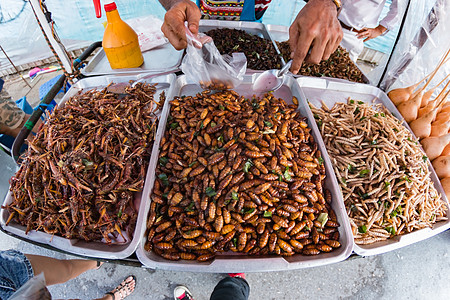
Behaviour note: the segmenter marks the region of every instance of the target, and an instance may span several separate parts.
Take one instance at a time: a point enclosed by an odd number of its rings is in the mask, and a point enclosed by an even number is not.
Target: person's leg
[[[343,28],[343,38],[340,45],[344,48],[349,52],[349,56],[352,61],[356,63],[356,62],[364,47],[364,44],[361,39],[356,38],[356,33]]]
[[[219,282],[216,286],[212,294],[211,295],[210,300],[247,300],[250,292],[250,288],[247,282],[244,278],[240,277],[226,277]]]
[[[71,279],[72,279],[89,270],[97,268],[97,261],[91,260],[74,259],[70,260],[61,260],[43,256],[27,254],[24,254],[30,262],[35,275],[37,275],[43,272],[45,277],[46,283],[47,286],[66,282]]]
[[[102,298],[94,299],[97,300],[120,300],[124,299],[128,296],[134,291],[136,282],[136,278],[132,275],[130,275],[124,280],[114,289],[110,292],[106,293]]]

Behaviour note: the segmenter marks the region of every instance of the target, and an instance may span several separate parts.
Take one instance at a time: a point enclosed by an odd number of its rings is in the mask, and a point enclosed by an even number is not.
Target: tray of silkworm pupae
[[[5,199],[0,214],[0,224],[4,230],[28,240],[44,244],[73,254],[108,259],[119,259],[128,257],[135,251],[145,226],[144,211],[148,210],[147,203],[141,199],[145,193],[144,182],[152,179],[153,172],[147,171],[161,110],[164,104],[165,94],[177,76],[171,75],[142,78],[138,76],[114,77],[97,77],[82,79],[72,86],[59,105],[40,128],[35,138],[30,143],[19,170],[10,180],[10,190]],[[130,81],[137,82],[131,86]]]
[[[448,216],[448,201],[437,176],[428,158],[422,149],[419,142],[386,94],[378,88],[362,84],[337,82],[329,79],[309,78],[304,77],[297,79],[305,99],[310,103],[312,117],[316,120],[340,186],[354,237],[354,250],[357,254],[367,256],[387,252],[425,239],[444,231],[450,227]]]
[[[142,198],[151,203],[147,216],[147,227],[136,253],[143,265],[150,268],[202,272],[242,272],[271,271],[304,268],[328,264],[344,260],[351,254],[353,246],[349,223],[335,176],[316,125],[313,119],[306,118],[308,107],[299,102],[300,91],[294,77],[285,77],[283,86],[277,91],[264,95],[252,95],[252,85],[258,74],[244,76],[244,82],[233,91],[203,91],[196,85],[187,83],[184,75],[178,78],[164,107],[154,146],[153,152],[158,154],[150,164],[155,170],[155,182],[149,182],[152,192]]]

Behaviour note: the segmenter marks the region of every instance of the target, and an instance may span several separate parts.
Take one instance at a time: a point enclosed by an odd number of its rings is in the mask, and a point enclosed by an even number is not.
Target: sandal
[[[96,261],[96,270],[100,269],[100,267],[105,263],[101,261],[100,261]]]
[[[136,278],[134,275],[130,275],[125,279],[114,289],[110,292],[107,292],[106,295],[111,295],[113,300],[120,300],[124,299],[132,293],[134,292],[136,282]]]

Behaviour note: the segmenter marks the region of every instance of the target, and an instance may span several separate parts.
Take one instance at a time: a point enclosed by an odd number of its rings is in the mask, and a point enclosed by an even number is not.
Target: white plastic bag
[[[164,45],[168,42],[161,30],[161,28],[163,21],[153,16],[147,16],[138,18],[130,19],[126,21],[133,29],[137,33],[141,50],[143,52],[147,51],[154,48]]]
[[[202,33],[195,36],[186,28],[188,45],[186,50],[186,54],[182,62],[181,69],[186,76],[188,82],[199,84],[203,89],[221,90],[236,88],[242,81],[247,68],[247,59],[243,53],[233,53],[233,56],[226,55],[222,56],[217,49],[211,38]]]

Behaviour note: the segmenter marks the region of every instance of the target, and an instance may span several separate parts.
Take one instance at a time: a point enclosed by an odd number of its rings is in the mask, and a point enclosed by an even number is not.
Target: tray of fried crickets
[[[148,168],[155,135],[165,96],[177,76],[172,74],[148,77],[134,76],[85,78],[75,83],[65,95],[61,103],[45,121],[23,157],[19,171],[10,179],[10,189],[4,201],[0,214],[0,224],[4,230],[21,238],[46,245],[77,255],[108,259],[120,259],[128,257],[135,251],[145,226],[145,212],[148,208],[141,195],[148,193],[146,182],[152,179],[153,171]],[[137,82],[134,86],[129,82]]]
[[[427,239],[450,228],[448,200],[433,167],[417,139],[394,105],[383,91],[375,87],[358,83],[344,82],[333,79],[302,77],[297,79],[303,96],[311,106],[310,117],[316,120],[337,177],[349,218],[355,243],[354,250],[357,254],[366,256],[384,253]]]
[[[258,74],[244,76],[244,82],[233,91],[204,91],[197,85],[187,83],[185,75],[178,77],[164,106],[150,164],[156,173],[143,199],[150,203],[146,216],[146,230],[142,232],[141,242],[136,252],[138,258],[146,268],[200,272],[248,272],[275,271],[319,266],[344,260],[352,253],[353,243],[348,220],[335,176],[314,120],[306,117],[308,108],[305,101],[300,99],[300,91],[294,77],[286,77],[283,86],[272,94],[253,96],[252,85]]]
[[[240,21],[204,20],[200,20],[199,31],[211,36],[217,48],[222,55],[231,55],[236,52],[244,53],[247,59],[247,73],[258,72],[262,70],[277,69],[281,69],[284,63],[276,44],[271,38],[265,27],[262,23]]]

